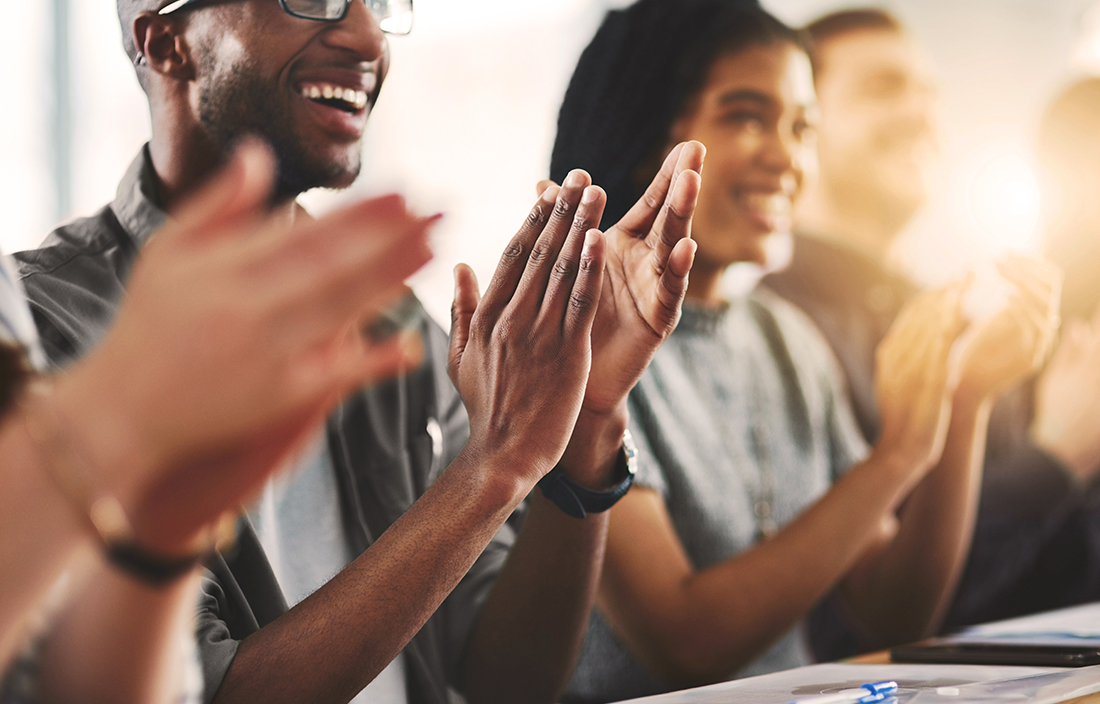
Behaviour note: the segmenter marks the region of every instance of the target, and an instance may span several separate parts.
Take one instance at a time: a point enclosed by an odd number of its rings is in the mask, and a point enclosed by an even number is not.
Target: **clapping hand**
[[[705,147],[696,141],[675,146],[641,199],[606,234],[607,251],[604,283],[592,335],[592,364],[582,408],[582,416],[562,463],[576,481],[593,486],[607,483],[607,477],[599,475],[606,466],[607,453],[600,449],[601,442],[617,450],[625,418],[625,399],[647,367],[657,349],[672,332],[678,321],[697,245],[690,239],[692,219],[700,186]],[[602,432],[604,421],[608,421],[610,431]]]
[[[403,281],[431,258],[426,236],[434,219],[413,216],[397,195],[361,202],[316,221],[279,222],[266,213],[274,176],[274,158],[260,144],[243,145],[230,164],[185,204],[145,248],[134,269],[116,324],[100,346],[84,361],[54,381],[48,409],[104,487],[121,500],[143,545],[166,554],[189,552],[209,524],[249,495],[303,443],[344,396],[362,385],[397,373],[420,359],[419,340],[404,337],[373,345],[359,333],[362,323],[404,292]]]
[[[960,301],[968,284],[964,283],[920,295],[902,311],[876,352],[876,390],[882,418],[882,433],[875,450],[895,458],[899,466],[905,467],[914,482],[936,463],[942,452],[950,417],[951,379],[950,357],[955,341],[966,326]]]
[[[998,271],[1015,289],[1006,306],[977,329],[966,346],[961,362],[960,391],[970,393],[981,399],[993,399],[1038,371],[1049,356],[1059,325],[1061,272],[1048,262],[1017,256],[1008,258],[997,264]]]
[[[471,269],[463,264],[456,268],[449,371],[470,415],[471,437],[465,451],[483,460],[496,457],[498,468],[519,473],[516,478],[532,486],[560,459],[580,410],[592,362],[591,337],[604,276],[605,238],[596,228],[602,215],[605,196],[583,171],[572,171],[561,187],[546,187],[521,229],[510,242],[483,297],[479,296],[477,282]]]

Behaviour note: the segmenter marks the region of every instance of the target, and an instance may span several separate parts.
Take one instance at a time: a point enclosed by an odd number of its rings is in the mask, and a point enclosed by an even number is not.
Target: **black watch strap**
[[[634,481],[637,451],[629,430],[624,433],[622,448],[620,452],[616,475],[619,479],[619,483],[608,491],[594,491],[581,486],[569,479],[560,465],[556,466],[537,483],[544,496],[572,518],[584,519],[588,514],[606,512],[627,493]]]
[[[177,558],[164,556],[150,551],[131,541],[105,543],[106,556],[111,565],[128,575],[151,586],[158,587],[171,583],[189,573],[212,555],[213,550]]]

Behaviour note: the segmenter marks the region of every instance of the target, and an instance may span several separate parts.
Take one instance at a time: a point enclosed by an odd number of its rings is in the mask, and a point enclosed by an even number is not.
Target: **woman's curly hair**
[[[585,168],[608,195],[603,224],[616,223],[641,195],[647,182],[657,173],[669,144],[671,128],[704,86],[715,60],[752,46],[792,43],[808,52],[803,36],[760,8],[754,0],[640,0],[629,7],[609,12],[591,43],[580,58],[561,106],[551,164],[551,178],[560,182],[572,168]]]

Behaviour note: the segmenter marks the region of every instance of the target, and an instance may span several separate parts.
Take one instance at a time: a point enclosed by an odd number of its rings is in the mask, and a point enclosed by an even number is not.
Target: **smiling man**
[[[675,149],[643,200],[606,234],[588,230],[600,222],[605,197],[584,172],[572,172],[561,186],[549,185],[509,246],[483,299],[468,268],[458,268],[451,341],[414,301],[412,325],[422,340],[424,361],[401,379],[356,394],[335,415],[291,476],[269,484],[242,521],[235,550],[213,560],[198,611],[198,633],[208,701],[448,702],[455,687],[471,702],[552,702],[565,684],[594,595],[606,532],[606,510],[630,487],[632,447],[625,436],[627,394],[676,323],[695,249],[688,237],[704,152],[695,142]],[[308,216],[293,198],[311,187],[348,187],[361,170],[360,139],[388,69],[387,31],[408,32],[413,5],[407,0],[118,0],[125,47],[149,100],[154,134],[121,183],[116,200],[97,214],[59,229],[36,251],[21,254],[21,271],[48,354],[60,366],[92,348],[109,324],[139,249],[185,195],[206,178],[244,135],[258,135],[273,146],[279,167],[273,212],[289,221]],[[512,513],[538,482],[524,516]]]

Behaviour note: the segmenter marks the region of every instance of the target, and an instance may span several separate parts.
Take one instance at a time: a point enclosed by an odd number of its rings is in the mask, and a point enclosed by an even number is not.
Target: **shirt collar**
[[[152,163],[148,144],[146,144],[127,170],[119,185],[112,209],[121,225],[139,247],[145,244],[149,237],[163,226],[167,219],[167,214],[158,202],[156,198],[158,178]]]
[[[705,305],[689,299],[685,299],[682,305],[681,317],[675,332],[682,334],[713,335],[723,323],[731,309],[731,303],[726,301],[713,305]]]
[[[157,196],[159,181],[149,153],[148,142],[129,166],[118,187],[116,197],[111,206],[119,222],[139,248],[147,242],[150,236],[161,228],[167,221],[168,215],[159,202]],[[295,202],[297,217],[313,219],[311,215],[299,203]]]

